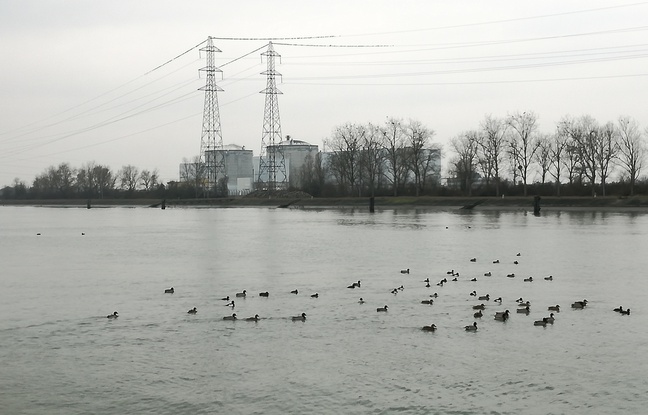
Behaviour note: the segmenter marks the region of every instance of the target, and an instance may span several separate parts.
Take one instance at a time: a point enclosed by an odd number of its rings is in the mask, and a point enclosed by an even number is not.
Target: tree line
[[[499,197],[502,192],[502,185],[506,184],[507,192],[521,188],[523,196],[529,195],[529,187],[533,186],[534,192],[559,196],[566,190],[575,195],[607,195],[612,174],[617,173],[618,180],[613,186],[620,195],[635,195],[646,156],[646,131],[641,130],[638,123],[629,117],[621,116],[614,122],[600,123],[588,114],[578,117],[564,116],[556,125],[552,133],[539,132],[537,115],[532,112],[518,112],[502,118],[486,116],[477,129],[464,132],[453,138],[450,143],[453,154],[449,161],[449,173],[464,194],[471,195],[477,191]],[[642,194],[646,184],[642,182]]]
[[[564,116],[549,133],[540,131],[537,114],[531,112],[517,112],[503,117],[485,116],[477,128],[461,132],[450,140],[446,152],[447,175],[445,184],[440,177],[441,146],[433,141],[436,132],[419,121],[390,118],[382,125],[346,123],[335,127],[324,143],[324,150],[308,158],[290,180],[291,190],[300,190],[317,197],[360,196],[437,195],[493,196],[510,195],[620,195],[648,194],[648,184],[641,175],[646,158],[648,129],[642,129],[633,118],[622,116],[613,122],[601,123],[588,114],[577,117]],[[2,189],[2,198],[114,198],[147,197],[186,198],[204,197],[204,169],[199,156],[191,160],[183,159],[179,182],[161,183],[157,169],[149,170],[127,165],[115,172],[107,166],[89,162],[76,169],[67,163],[49,167],[35,178],[30,187],[17,177],[12,185]],[[227,183],[225,179],[218,182],[216,194],[227,195]]]

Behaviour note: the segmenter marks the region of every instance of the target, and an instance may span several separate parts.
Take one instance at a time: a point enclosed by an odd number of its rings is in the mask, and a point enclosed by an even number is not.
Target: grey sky
[[[268,40],[230,40],[225,38],[266,38],[332,36],[319,39],[275,40],[275,50],[283,56],[275,69],[284,75],[278,84],[282,133],[321,146],[334,127],[345,123],[382,123],[389,117],[418,119],[436,132],[434,141],[443,145],[462,131],[476,128],[487,113],[500,118],[517,111],[534,111],[539,117],[541,131],[551,133],[561,116],[590,114],[600,122],[615,121],[621,114],[636,118],[642,127],[648,126],[644,93],[648,84],[648,1],[411,1],[188,1],[76,0],[56,1],[0,0],[0,186],[11,184],[15,176],[29,183],[48,166],[68,162],[76,168],[89,161],[108,165],[116,171],[125,164],[159,170],[164,181],[177,179],[178,163],[199,153],[204,95],[198,89],[205,81],[197,72],[205,63],[196,48],[154,71],[150,71],[213,36],[220,51],[215,62],[223,71],[219,96],[223,140],[259,152],[264,108],[265,62],[258,51],[236,60],[266,44]],[[389,47],[348,47],[382,45]]]

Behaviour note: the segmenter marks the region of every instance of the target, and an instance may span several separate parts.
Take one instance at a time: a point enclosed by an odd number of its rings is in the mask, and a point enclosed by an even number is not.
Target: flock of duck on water
[[[549,324],[553,324],[555,320],[554,312],[560,312],[560,305],[551,305],[546,308],[550,315],[534,321],[532,325],[545,327]],[[531,303],[519,297],[516,301],[517,305],[516,313],[529,315]],[[472,306],[474,318],[482,318],[486,307],[483,302]],[[504,322],[509,319],[511,313],[509,309],[494,313],[494,320]],[[587,305],[588,301],[584,299],[580,301],[576,301],[570,305],[572,309],[584,309]],[[490,294],[478,296],[476,291],[472,291],[469,295],[480,301],[491,301]],[[620,306],[612,310],[623,315],[630,315],[630,309]],[[227,296],[220,299],[227,302],[226,306],[235,309],[235,301]],[[438,298],[438,293],[430,294],[430,299],[421,301],[421,304],[433,305],[433,298]],[[478,328],[476,321],[471,325],[464,326],[465,331],[476,332]],[[459,273],[452,269],[446,273],[452,277],[451,281],[458,281]],[[306,313],[291,317],[291,321],[306,321]],[[239,320],[236,313],[221,318],[226,321],[234,321]],[[422,327],[422,331],[436,331],[438,327],[434,324]],[[361,288],[361,281],[351,283],[347,288],[352,289]],[[248,321],[260,321],[260,315],[256,314],[243,320]],[[397,294],[405,289],[402,285],[391,290],[391,294]],[[247,297],[247,290],[235,294],[235,298],[243,298]],[[377,308],[375,312],[388,312],[388,304]],[[117,311],[105,316],[109,319],[115,319],[119,316]],[[447,277],[440,280],[436,285],[441,287],[448,282]],[[164,294],[173,294],[176,290],[172,287],[164,290]],[[197,308],[194,307],[186,312],[193,315],[197,314]],[[269,292],[259,292],[259,297],[269,297]],[[500,305],[502,304],[502,297],[491,300]],[[431,287],[429,277],[422,281],[425,282],[427,288]],[[410,274],[410,268],[399,271],[402,274]],[[533,282],[533,277],[524,278],[524,282]],[[547,281],[553,281],[553,276],[543,277]],[[319,297],[318,292],[309,296],[314,299]],[[507,274],[507,278],[515,278],[515,273]],[[296,295],[300,292],[296,289],[289,293]],[[492,272],[486,272],[483,276],[490,277]],[[476,262],[477,258],[471,258],[470,262]],[[494,260],[493,264],[499,264],[500,260]],[[365,300],[360,298],[359,303],[364,304]],[[475,277],[469,281],[477,281]],[[513,264],[519,264],[516,259]],[[518,258],[521,253],[517,253]]]

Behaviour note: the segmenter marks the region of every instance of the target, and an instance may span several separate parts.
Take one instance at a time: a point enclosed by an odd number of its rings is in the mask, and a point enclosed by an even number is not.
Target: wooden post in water
[[[89,199],[88,198],[86,208],[89,209],[91,209],[91,200]]]
[[[541,211],[540,203],[541,197],[537,195],[534,198],[534,215],[536,216],[540,216],[540,209]]]
[[[369,202],[369,209],[370,213],[374,213],[375,209],[375,199],[374,197],[370,197]]]
[[[166,206],[166,199],[162,199],[164,200],[161,203],[161,209],[164,210],[165,210]]]

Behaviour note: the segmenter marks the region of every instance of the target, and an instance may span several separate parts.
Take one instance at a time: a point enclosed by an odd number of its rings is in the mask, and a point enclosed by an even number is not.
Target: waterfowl
[[[409,269],[404,269],[400,271],[403,274],[408,274],[410,273],[410,269],[408,268]]]
[[[305,321],[306,319],[306,315],[307,314],[303,313],[302,314],[298,316],[294,316],[292,317],[292,321]]]
[[[298,290],[296,289],[292,291],[291,290],[291,294],[298,294]]]
[[[259,293],[259,296],[262,297],[269,297],[269,292],[263,292]]]
[[[477,318],[481,318],[483,315],[482,310],[477,311],[479,312],[474,313],[474,317]]]
[[[360,304],[364,304],[365,302],[366,301],[362,299],[364,298],[360,298],[359,301]]]
[[[455,277],[455,279],[454,277],[451,281],[455,282],[459,280]]]
[[[474,282],[478,281],[477,280],[476,278],[473,278],[469,281]]]
[[[429,282],[426,283],[426,288],[430,288],[431,286]]]
[[[477,295],[476,291],[472,291],[470,294],[470,296],[476,296]]]
[[[517,303],[522,303],[524,301],[522,297],[521,297],[517,299],[516,300]]]
[[[528,301],[525,302],[523,301],[521,302],[519,302],[518,307],[530,307],[530,302]]]
[[[108,316],[106,317],[110,319],[114,319],[118,318],[118,312],[116,311],[114,311],[113,314],[106,315]]]
[[[483,310],[485,309],[485,305],[482,303],[483,304],[473,306],[472,309],[477,310]]]
[[[446,274],[449,275],[454,275],[455,271],[454,273],[454,269],[450,270],[452,271],[447,271]]]
[[[246,297],[246,290],[241,291],[243,292],[237,293],[236,292],[236,297]]]
[[[318,293],[314,293],[316,294],[313,294],[309,297],[314,298],[318,298],[319,294],[318,296]]]
[[[420,302],[422,303],[421,304],[433,305],[433,300],[424,300]]]
[[[494,260],[493,263],[493,264],[497,264],[501,262],[497,259],[498,260]]]
[[[437,298],[438,296],[438,294],[436,293],[432,294],[429,296],[432,298]]]
[[[545,279],[543,280],[551,281],[553,280],[553,276],[551,275],[543,278]]]
[[[230,316],[227,316],[223,317],[223,320],[228,320],[232,321],[237,320],[236,313],[234,313]]]
[[[517,260],[513,262],[515,265],[519,264],[519,263]]]
[[[228,296],[225,297],[220,299],[226,301],[230,301],[230,297]]]
[[[231,301],[227,304],[225,305],[228,306],[229,306],[233,308],[235,307],[235,304],[233,300]]]
[[[403,291],[404,290],[404,286],[402,284],[399,288],[398,286],[398,290]]]
[[[484,272],[484,276],[490,277],[492,275],[490,271],[485,273]]]
[[[519,257],[520,255],[521,257],[521,253],[519,252],[515,255]]]
[[[245,319],[245,321],[257,321],[259,320],[259,316],[257,313],[254,317],[250,317]]]
[[[620,314],[625,315],[630,315],[630,310],[628,307],[628,309],[620,311]]]
[[[197,314],[197,308],[195,307],[191,309],[187,312],[190,314]]]
[[[621,312],[623,311],[623,307],[622,306],[618,306],[620,307],[614,309],[613,311],[617,312]]]
[[[383,306],[385,307],[377,308],[377,312],[387,312],[388,307],[387,305]]]
[[[347,288],[354,289],[356,288],[356,283],[354,283],[348,286],[347,287]]]
[[[515,276],[515,274],[513,273],[509,274],[507,274],[507,277],[512,278],[516,277]]]
[[[505,310],[504,312],[496,312],[494,319],[498,321],[504,321],[508,320],[510,314],[509,310]]]
[[[395,288],[390,292],[395,295],[398,294],[398,289]]]
[[[548,307],[548,311],[554,311],[559,312],[560,310],[560,306],[558,305],[554,305],[556,306],[550,306]]]
[[[587,303],[587,301],[585,298],[583,301],[579,301],[575,302],[571,305],[571,307],[577,309],[581,309],[585,307]]]
[[[172,287],[168,289],[165,289],[164,293],[169,293],[173,294],[174,292],[174,288]]]
[[[530,313],[530,309],[529,306],[525,306],[525,307],[517,309],[517,313],[523,313],[528,315]]]
[[[550,313],[550,316],[543,319],[548,323],[551,324],[553,324],[555,320],[554,315],[554,313]]]
[[[468,331],[477,331],[477,323],[475,322],[471,325],[465,326],[465,330]]]
[[[474,257],[470,259],[470,262],[476,262],[476,257],[475,259]]]
[[[503,298],[499,297],[496,299],[492,301],[497,302],[501,304],[502,303],[502,299]]]
[[[489,301],[490,297],[489,294],[484,295],[486,296],[480,296],[479,295],[478,300],[484,300]]]
[[[528,277],[530,278],[526,278],[522,281],[527,282],[531,282],[533,281],[533,277]]]
[[[547,318],[544,318],[541,320],[534,321],[534,326],[541,326],[545,327],[547,323]]]
[[[361,281],[359,280],[355,283],[353,284],[358,288],[362,287],[361,286]]]
[[[422,329],[424,331],[435,331],[436,329],[436,328],[435,324],[431,324],[430,326],[423,326]]]

